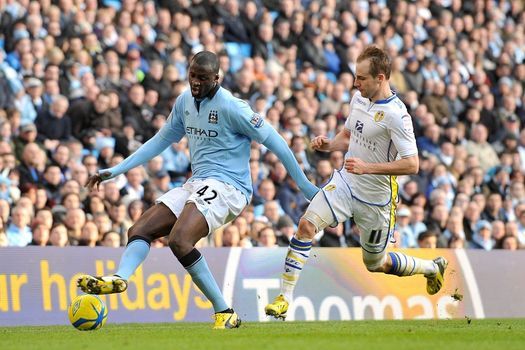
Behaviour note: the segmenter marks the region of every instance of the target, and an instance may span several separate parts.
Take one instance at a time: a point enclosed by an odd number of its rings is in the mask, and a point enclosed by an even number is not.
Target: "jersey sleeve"
[[[254,112],[248,104],[241,100],[233,100],[229,107],[228,114],[230,118],[230,123],[233,129],[238,133],[246,136],[260,143],[263,143],[273,129],[269,124],[265,123],[264,118],[260,115]]]
[[[407,111],[404,111],[402,116],[396,115],[392,115],[390,119],[390,126],[391,138],[393,143],[397,150],[399,155],[403,158],[413,156],[418,154],[413,127],[412,120],[411,116],[409,115]]]
[[[185,129],[183,121],[184,115],[184,104],[183,95],[180,95],[177,99],[171,112],[167,120],[165,125],[160,129],[159,134],[160,137],[172,143],[179,142],[185,135]]]

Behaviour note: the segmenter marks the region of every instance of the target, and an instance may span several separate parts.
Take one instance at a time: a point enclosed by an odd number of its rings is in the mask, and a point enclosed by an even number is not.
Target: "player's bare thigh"
[[[134,225],[132,225],[128,231],[128,237],[130,238],[136,235],[154,240],[161,237],[167,236],[171,231],[177,220],[176,216],[173,213],[167,206],[162,203],[158,203],[145,211],[140,217]]]

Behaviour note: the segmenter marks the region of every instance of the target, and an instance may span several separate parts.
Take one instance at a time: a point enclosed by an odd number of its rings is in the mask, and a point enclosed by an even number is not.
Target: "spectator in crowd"
[[[518,240],[515,236],[507,235],[503,237],[502,244],[502,249],[511,250],[516,250],[520,248],[520,246]]]
[[[12,220],[6,230],[8,241],[9,246],[13,246],[20,247],[27,246],[31,242],[33,237],[31,229],[29,225],[31,220],[30,212],[25,208],[21,206],[16,206],[12,211],[11,216]]]
[[[110,219],[108,214],[105,212],[99,212],[93,215],[93,220],[97,227],[100,235],[102,235],[107,232],[111,231],[112,225],[111,219]]]
[[[61,201],[61,193],[60,193],[62,182],[62,175],[61,170],[58,166],[50,164],[45,169],[43,176],[43,185],[46,191],[48,200],[55,204],[59,204]]]
[[[87,221],[82,228],[81,231],[80,237],[78,243],[79,246],[95,247],[97,245],[99,238],[99,233],[96,224],[91,221]]]
[[[38,140],[41,142],[45,142],[47,147],[54,149],[58,146],[59,142],[69,140],[72,134],[72,128],[71,119],[67,113],[69,102],[65,96],[61,95],[58,95],[54,97],[48,111],[44,111],[36,117],[35,123],[38,131]]]
[[[109,209],[109,215],[112,222],[112,231],[119,233],[120,237],[120,241],[122,245],[126,245],[127,241],[127,231],[131,226],[131,222],[128,220],[127,215],[126,205],[122,202],[117,202],[112,205]]]
[[[38,224],[42,224],[48,228],[50,230],[53,226],[53,214],[51,210],[47,208],[42,208],[37,211],[35,215],[34,222],[34,223]]]
[[[142,214],[144,211],[144,203],[140,200],[134,200],[129,204],[128,209],[128,215],[132,224],[135,223]]]
[[[240,237],[239,229],[236,225],[229,223],[222,231],[222,241],[220,246],[225,247],[239,247],[241,238]]]
[[[280,216],[276,226],[277,232],[276,231],[277,237],[277,245],[281,247],[287,247],[290,243],[291,238],[292,238],[296,228],[296,225],[293,220],[287,214]]]
[[[266,202],[275,200],[276,194],[276,190],[274,182],[270,179],[264,179],[259,184],[257,193],[258,195],[258,199],[254,199],[254,203],[259,203],[254,208],[254,215],[257,217],[263,215],[264,209],[264,205]],[[279,213],[281,216],[284,212],[278,203]]]
[[[492,238],[491,229],[492,231],[492,226],[489,221],[484,220],[480,220],[476,227],[476,231],[473,236],[471,243],[471,247],[477,249],[483,249],[489,251],[494,248],[495,242]]]
[[[47,225],[42,223],[39,223],[33,226],[32,233],[33,239],[29,245],[36,246],[44,246],[48,245],[49,238],[50,234],[50,229]]]
[[[469,140],[466,145],[467,151],[470,155],[476,156],[479,161],[481,167],[483,171],[487,171],[490,168],[494,166],[499,165],[500,161],[495,151],[491,145],[487,142],[488,134],[487,128],[481,124],[477,124],[473,126],[472,135],[472,140]]]
[[[492,193],[488,195],[485,207],[481,215],[481,219],[491,222],[495,220],[501,220],[505,222],[508,221],[505,215],[502,205],[502,196],[498,193]]]
[[[139,199],[142,199],[144,196],[144,187],[142,184],[144,180],[144,170],[142,167],[140,167],[129,170],[126,174],[127,183],[120,191],[120,197],[126,197],[128,201]]]
[[[67,210],[64,222],[65,227],[67,228],[67,232],[69,245],[77,246],[81,237],[82,228],[86,221],[86,214],[82,209],[78,208],[74,209]]]
[[[332,165],[331,165],[329,160],[323,159],[317,163],[316,174],[317,172],[317,177],[315,181],[319,186],[320,186],[327,183],[328,182],[333,171]]]
[[[465,243],[466,245],[465,240],[457,236],[453,236],[449,241],[448,244],[448,248],[455,249],[464,249],[466,248]]]
[[[278,247],[276,243],[277,243],[277,238],[275,230],[270,226],[267,226],[259,230],[257,237],[257,247],[273,248]]]
[[[410,216],[410,227],[416,237],[422,232],[428,229],[424,221],[425,215],[425,208],[419,205],[415,204],[410,207],[411,218]]]
[[[268,222],[268,224],[274,228],[276,228],[279,217],[280,219],[282,208],[281,211],[279,205],[278,201],[274,200],[269,200],[271,201],[266,201],[263,205],[263,211],[262,215]]]
[[[240,238],[239,245],[239,246],[245,248],[249,248],[253,247],[253,242],[251,241],[249,229],[250,228],[248,220],[243,216],[239,216],[231,223],[236,226],[237,226],[239,233]]]
[[[71,178],[71,175],[69,167],[69,162],[71,157],[70,155],[70,151],[69,147],[65,144],[59,143],[52,154],[50,161],[53,165],[55,165],[59,167],[61,171],[61,181],[66,183],[66,180]]]
[[[318,243],[320,247],[345,247],[352,246],[347,243],[347,239],[344,234],[344,225],[340,224],[334,227],[326,227],[323,231],[322,235],[320,238]]]
[[[400,237],[400,248],[411,248],[417,246],[417,237],[415,233],[410,225],[411,212],[409,208],[405,206],[398,208],[397,212],[396,225],[396,229],[399,233]]]
[[[419,234],[417,242],[418,242],[418,247],[421,248],[429,248],[433,249],[437,248],[438,236],[439,235],[435,232],[430,230],[426,230]]]
[[[81,139],[88,133],[93,131],[100,132],[106,136],[110,136],[121,131],[122,123],[121,115],[118,113],[112,113],[111,104],[111,94],[107,91],[103,91],[97,95],[96,99],[92,102],[88,100],[77,103],[69,109],[68,114],[74,116],[72,123],[72,133],[77,139]]]
[[[122,109],[122,117],[125,122],[129,122],[133,124],[137,135],[141,137],[141,141],[146,141],[153,136],[154,131],[150,123],[154,115],[153,111],[145,104],[145,91],[143,86],[135,83],[130,89],[127,97],[127,101],[124,102]]]
[[[67,229],[65,225],[63,224],[55,224],[51,230],[49,240],[51,246],[60,247],[65,247],[69,245],[69,242]]]
[[[119,233],[118,233],[114,231],[109,231],[105,233],[104,233],[102,238],[101,241],[101,246],[114,248],[118,248],[121,244],[120,237]]]
[[[492,231],[491,233],[493,238],[495,242],[495,244],[494,248],[498,249],[502,249],[502,243],[503,239],[506,234],[506,230],[504,221],[496,220],[491,223],[492,227]],[[518,230],[518,227],[516,223],[516,230]]]
[[[281,205],[284,212],[292,219],[295,224],[298,224],[301,217],[308,203],[297,186],[297,185],[290,176],[287,176],[285,182],[281,186],[277,194],[276,198]]]

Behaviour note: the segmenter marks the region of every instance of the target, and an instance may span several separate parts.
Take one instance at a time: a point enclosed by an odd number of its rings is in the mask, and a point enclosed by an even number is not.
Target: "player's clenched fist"
[[[345,161],[344,167],[348,172],[359,175],[367,173],[366,172],[366,167],[367,163],[358,158],[347,158]]]
[[[316,150],[321,151],[329,151],[330,144],[330,140],[325,136],[316,136],[311,142],[311,147]]]

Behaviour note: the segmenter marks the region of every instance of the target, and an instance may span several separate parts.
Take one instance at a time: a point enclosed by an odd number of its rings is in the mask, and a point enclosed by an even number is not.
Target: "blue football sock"
[[[229,307],[226,303],[218,286],[211,272],[205,259],[196,248],[185,256],[179,259],[181,263],[192,277],[193,281],[210,301],[213,305],[215,312],[220,312],[229,309]]]
[[[118,270],[115,274],[126,280],[130,279],[129,278],[146,258],[149,252],[150,248],[150,244],[146,241],[142,239],[136,239],[130,242],[129,242],[121,258]]]

